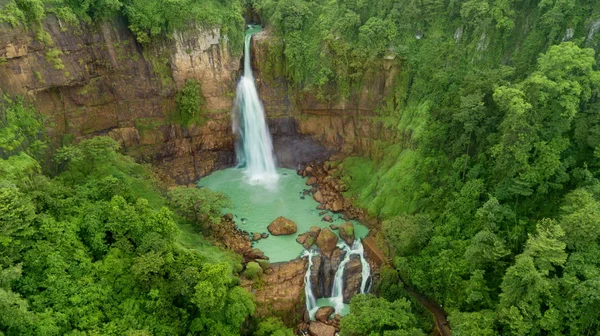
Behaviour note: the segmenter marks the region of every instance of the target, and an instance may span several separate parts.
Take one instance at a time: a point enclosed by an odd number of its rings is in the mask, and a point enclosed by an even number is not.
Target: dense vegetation
[[[391,95],[379,105],[378,118],[398,134],[403,143],[380,143],[379,151],[370,158],[349,158],[343,162],[343,179],[352,197],[372,215],[383,220],[382,236],[395,252],[394,265],[403,280],[445,307],[455,335],[483,335],[596,334],[600,319],[600,183],[600,122],[598,58],[593,49],[600,41],[597,31],[600,17],[600,2],[577,0],[508,1],[504,0],[428,1],[350,0],[327,1],[255,0],[254,5],[280,42],[272,44],[272,63],[284,63],[284,67],[268,66],[274,76],[284,75],[295,89],[316,91],[323,100],[334,100],[352,94],[366,79],[382,69],[383,57],[392,58],[401,69]],[[359,312],[344,320],[369,324],[377,317]],[[393,304],[405,296],[401,290],[390,293],[383,289],[381,295]],[[386,307],[372,299],[357,299],[356,305]],[[343,333],[359,335],[361,329],[349,328]]]
[[[185,239],[180,239],[181,229],[194,224],[202,230],[219,222],[221,208],[226,202],[221,194],[201,192],[195,188],[178,188],[169,193],[170,201],[164,198],[153,182],[151,174],[131,159],[118,153],[119,145],[108,137],[97,137],[59,149],[53,159],[59,167],[50,176],[42,173],[42,159],[46,143],[41,122],[33,109],[19,100],[4,99],[0,111],[0,335],[239,335],[243,323],[255,310],[250,293],[238,286],[239,279],[231,272],[241,270],[239,257],[222,251],[191,231],[185,233]],[[194,243],[189,245],[190,236],[194,236]]]
[[[154,38],[172,35],[178,29],[182,29],[191,23],[211,27],[221,27],[223,36],[227,36],[235,53],[241,53],[243,44],[243,28],[244,20],[242,16],[243,8],[241,0],[172,0],[168,1],[158,0],[10,0],[1,3],[0,14],[0,23],[5,22],[14,26],[22,25],[32,28],[38,28],[43,18],[48,14],[54,14],[63,24],[74,26],[80,22],[87,23],[97,23],[117,15],[126,18],[130,29],[140,43],[147,44]]]

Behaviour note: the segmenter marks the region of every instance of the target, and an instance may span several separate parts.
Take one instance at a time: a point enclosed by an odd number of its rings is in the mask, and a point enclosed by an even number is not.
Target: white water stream
[[[334,279],[332,291],[332,296],[328,301],[335,309],[335,314],[340,314],[344,311],[345,306],[343,297],[344,285],[343,277],[346,266],[350,260],[352,255],[358,255],[360,259],[362,268],[361,272],[362,278],[361,282],[360,293],[366,293],[368,290],[367,286],[370,275],[370,268],[368,263],[364,256],[364,249],[361,241],[357,239],[350,248],[344,241],[337,246],[346,252],[344,258],[340,263],[336,272]],[[310,279],[310,275],[312,266],[312,256],[317,255],[319,252],[305,251],[303,257],[308,256],[309,260],[309,265],[305,277],[306,308],[309,313],[311,319],[314,319],[316,311],[320,308],[317,304],[316,299],[312,291],[312,284]]]

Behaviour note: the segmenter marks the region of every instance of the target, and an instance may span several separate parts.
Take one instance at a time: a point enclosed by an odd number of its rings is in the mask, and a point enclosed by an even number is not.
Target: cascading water
[[[362,278],[361,282],[360,293],[366,293],[368,290],[368,281],[370,277],[370,267],[364,256],[364,249],[360,240],[356,240],[351,247],[344,243],[337,244],[338,247],[346,252],[344,258],[340,263],[336,272],[334,279],[332,291],[332,297],[327,300],[327,305],[331,304],[335,309],[335,314],[343,314],[345,305],[344,304],[343,291],[344,287],[343,278],[345,267],[350,260],[352,255],[358,255],[360,259],[362,268],[361,273]],[[309,313],[310,318],[314,320],[315,314],[319,307],[313,292],[310,277],[312,265],[312,257],[319,252],[305,250],[301,257],[308,257],[309,263],[305,276],[305,284],[306,308]]]
[[[344,243],[339,244],[338,247],[346,252],[345,256],[338,268],[335,275],[333,284],[331,301],[334,305],[336,313],[340,313],[344,307],[343,288],[344,288],[343,275],[346,264],[349,262],[352,255],[358,255],[360,259],[362,268],[360,293],[365,293],[367,289],[367,285],[370,274],[370,267],[364,256],[364,249],[360,240],[356,240],[352,246],[350,247]]]
[[[312,286],[310,278],[311,270],[313,264],[311,258],[319,253],[313,251],[305,250],[301,257],[308,257],[308,267],[305,276],[305,288],[306,304],[306,308],[309,313],[310,318],[313,319],[315,314],[319,307],[317,306],[316,299],[312,291]]]
[[[244,73],[237,87],[237,95],[233,118],[233,132],[238,135],[238,144],[236,144],[237,160],[238,167],[245,167],[245,172],[250,183],[254,184],[273,185],[278,179],[274,157],[272,141],[265,118],[264,108],[259,98],[255,84],[250,61],[250,44],[252,35],[261,30],[259,26],[251,26],[246,32],[244,54]]]

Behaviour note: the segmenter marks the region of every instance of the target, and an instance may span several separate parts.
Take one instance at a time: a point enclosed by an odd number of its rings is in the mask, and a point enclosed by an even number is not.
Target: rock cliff
[[[124,23],[119,19],[92,26],[82,24],[74,27],[66,26],[54,17],[50,16],[43,23],[43,30],[50,35],[43,43],[38,37],[42,29],[32,30],[0,26],[0,58],[4,60],[0,68],[0,90],[10,95],[25,95],[48,119],[48,132],[56,145],[98,135],[108,135],[119,141],[128,153],[142,161],[153,163],[178,183],[187,183],[220,167],[231,165],[233,160],[233,140],[231,135],[229,116],[240,60],[229,53],[227,45],[223,43],[218,28],[209,29],[192,27],[185,31],[176,33],[171,39],[156,42],[146,48],[139,45]],[[201,126],[184,127],[171,122],[175,93],[190,78],[198,79],[206,101],[207,121]]]

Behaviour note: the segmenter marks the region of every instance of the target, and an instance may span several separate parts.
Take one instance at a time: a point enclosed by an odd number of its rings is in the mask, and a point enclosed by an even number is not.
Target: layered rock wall
[[[124,23],[119,19],[92,26],[86,25],[68,26],[50,15],[43,23],[43,29],[14,28],[4,25],[0,27],[0,59],[4,59],[0,67],[0,90],[6,94],[26,96],[48,119],[48,131],[56,145],[99,135],[108,135],[119,141],[128,153],[141,160],[153,163],[178,183],[187,183],[220,167],[232,164],[233,148],[229,117],[240,60],[229,53],[227,45],[222,43],[219,28],[208,29],[192,27],[185,31],[176,33],[172,39],[158,41],[147,47],[140,46]],[[189,78],[197,79],[201,85],[202,93],[206,100],[207,122],[200,126],[184,127],[171,122],[175,94]],[[45,32],[49,34],[43,43],[39,37]]]

